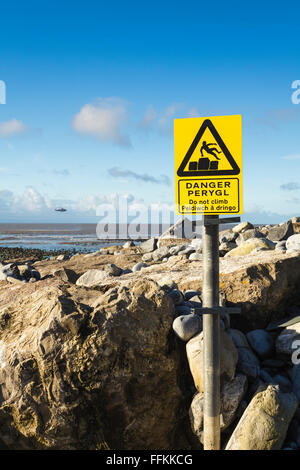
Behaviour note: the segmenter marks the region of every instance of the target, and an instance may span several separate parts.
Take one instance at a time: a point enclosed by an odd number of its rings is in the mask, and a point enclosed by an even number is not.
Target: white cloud
[[[122,178],[122,179],[127,177],[132,178],[139,181],[148,182],[157,184],[161,184],[165,185],[170,186],[171,184],[170,178],[166,175],[160,175],[160,177],[154,177],[153,175],[145,174],[140,174],[128,169],[123,170],[116,167],[108,169],[108,174],[114,178]]]
[[[0,138],[5,138],[17,135],[23,133],[27,129],[25,125],[21,121],[14,119],[11,120],[6,122],[0,123]]]
[[[142,119],[138,124],[138,128],[145,130],[149,130],[152,129],[157,131],[162,134],[169,135],[173,130],[173,119],[177,117],[195,117],[200,116],[196,107],[189,108],[183,103],[173,103],[168,106],[163,110],[161,112],[157,112],[151,104],[146,109],[144,115]]]
[[[113,193],[106,195],[89,195],[73,200],[60,198],[56,196],[51,198],[48,195],[42,194],[30,185],[22,194],[17,194],[5,189],[0,191],[0,215],[6,216],[10,215],[15,216],[35,216],[48,217],[53,215],[53,211],[57,206],[61,206],[67,209],[71,214],[79,217],[92,216],[96,216],[100,209],[109,205],[111,207],[120,208],[126,199],[129,207],[134,207],[135,204],[144,202],[131,194],[123,194]]]
[[[142,119],[138,124],[138,127],[146,130],[151,128],[157,116],[157,113],[152,105],[149,105],[146,110],[144,115]]]
[[[300,184],[296,182],[290,182],[280,185],[280,189],[288,191],[299,190],[300,188]]]
[[[11,191],[5,190],[0,191],[0,211],[4,211],[6,215],[6,213],[14,214],[35,213],[43,213],[48,210],[52,206],[51,202],[47,197],[40,194],[36,189],[32,187],[27,187],[23,194],[19,195],[15,194]]]
[[[292,154],[284,156],[283,155],[282,159],[287,160],[300,160],[300,154]]]
[[[24,210],[30,212],[41,212],[48,207],[46,199],[36,190],[32,187],[28,187],[25,191],[22,196],[16,196],[14,200],[14,206],[15,206],[14,210]]]
[[[187,117],[190,118],[199,117],[199,113],[197,109],[198,108],[193,107],[195,108],[191,108],[188,110]]]
[[[158,127],[161,132],[166,133],[164,132],[169,133],[172,129],[172,118],[174,118],[174,116],[179,107],[177,105],[173,104],[167,107],[164,111],[161,116],[158,120]]]
[[[89,135],[95,137],[101,141],[111,142],[118,145],[125,146],[131,146],[131,144],[129,136],[121,133],[121,127],[128,119],[126,108],[124,102],[115,98],[109,98],[105,99],[99,98],[96,105],[90,104],[85,104],[73,119],[72,124],[73,129],[79,133],[85,135]]]

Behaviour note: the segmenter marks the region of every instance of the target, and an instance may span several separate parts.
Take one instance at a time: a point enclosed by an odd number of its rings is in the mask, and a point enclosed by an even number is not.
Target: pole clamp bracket
[[[212,225],[218,225],[225,224],[236,223],[241,221],[240,217],[236,217],[218,218],[211,218],[208,216],[206,216],[205,221],[203,220],[192,221],[192,225],[194,226],[205,225],[205,226]]]
[[[220,307],[192,307],[191,310],[192,313],[201,314],[219,314],[223,313],[234,314],[240,314],[241,312],[241,308],[239,307],[224,307],[218,306]]]

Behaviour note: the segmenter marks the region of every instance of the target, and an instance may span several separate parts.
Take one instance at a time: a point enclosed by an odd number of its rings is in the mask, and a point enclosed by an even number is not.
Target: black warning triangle
[[[237,175],[240,173],[240,169],[222,139],[215,127],[210,119],[206,119],[202,124],[194,139],[183,160],[180,166],[177,171],[177,175],[181,177],[194,176],[205,176],[228,175]],[[184,171],[196,148],[204,133],[207,128],[208,128],[215,139],[218,145],[224,154],[233,169],[221,170],[215,169],[205,170],[201,169],[189,170]]]

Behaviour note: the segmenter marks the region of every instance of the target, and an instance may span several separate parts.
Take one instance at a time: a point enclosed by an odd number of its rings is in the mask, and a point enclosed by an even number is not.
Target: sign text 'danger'
[[[233,213],[238,214],[242,213],[242,139],[241,116],[236,115],[232,116],[222,116],[199,118],[176,119],[174,123],[175,161],[176,205],[177,214],[220,214]]]

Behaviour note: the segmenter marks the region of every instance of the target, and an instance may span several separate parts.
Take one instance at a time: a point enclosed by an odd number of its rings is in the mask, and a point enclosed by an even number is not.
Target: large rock
[[[229,328],[227,331],[228,335],[230,336],[233,341],[233,342],[237,348],[250,348],[246,335],[242,332],[236,329]]]
[[[188,341],[194,336],[202,331],[202,317],[196,314],[190,314],[186,315],[181,315],[176,318],[173,323],[173,329],[177,336],[183,341]]]
[[[144,268],[147,267],[147,264],[143,262],[140,262],[136,264],[132,267],[132,272],[136,272],[140,271]]]
[[[98,286],[102,281],[106,280],[110,277],[108,273],[106,271],[95,269],[90,269],[76,280],[76,285],[81,286],[88,287],[90,288]]]
[[[231,242],[235,242],[236,238],[238,237],[238,233],[233,231],[234,230],[228,229],[230,230],[225,230],[220,232],[219,235],[219,242],[222,243]]]
[[[238,355],[237,370],[253,380],[253,379],[257,378],[260,373],[260,361],[254,353],[250,348],[242,347],[238,347]]]
[[[173,307],[171,299],[152,281],[135,281],[110,289],[103,295],[96,290],[69,286],[52,277],[35,284],[26,283],[19,286],[0,283],[0,381],[1,385],[0,406],[0,439],[10,450],[25,449],[79,450],[108,449],[168,449],[181,448],[174,436],[178,435],[178,410],[182,397],[178,384],[179,357],[174,348],[170,349],[168,340],[173,318]]]
[[[263,360],[272,356],[274,352],[274,342],[273,337],[269,333],[262,329],[251,330],[247,335],[247,338],[252,348]]]
[[[3,280],[7,280],[8,277],[11,277],[16,279],[20,279],[20,273],[18,267],[15,263],[8,263],[10,264],[1,265],[0,268],[0,281]]]
[[[121,275],[123,270],[119,267],[112,263],[104,266],[104,270],[108,275],[113,276],[119,276]]]
[[[127,249],[135,246],[135,243],[131,240],[129,240],[123,244],[123,249]]]
[[[190,241],[192,242],[190,243],[192,247],[196,250],[196,252],[202,253],[203,245],[203,240],[199,238],[196,238]]]
[[[292,235],[287,239],[286,246],[287,249],[290,250],[300,251],[300,233]]]
[[[232,228],[232,231],[236,233],[242,233],[246,231],[247,230],[252,229],[254,228],[252,224],[249,222],[241,222],[241,223],[237,225]]]
[[[227,332],[233,341],[238,351],[238,355],[237,370],[253,380],[253,379],[257,378],[260,372],[260,362],[250,347],[246,336],[241,331],[234,329],[228,328]]]
[[[192,261],[201,261],[203,259],[203,255],[202,254],[197,252],[194,252],[189,255],[188,259]]]
[[[169,256],[169,249],[167,246],[163,246],[163,247],[156,249],[152,254],[152,259],[155,261],[159,261],[163,259],[164,258]]]
[[[238,375],[229,382],[225,383],[221,390],[220,399],[220,403],[221,407],[220,412],[220,430],[223,431],[232,423],[235,418],[240,403],[246,390],[247,384],[247,378],[243,375]],[[191,426],[193,431],[201,442],[203,442],[204,400],[204,392],[198,393],[194,396],[190,407],[189,414]]]
[[[247,240],[253,238],[264,238],[265,236],[263,233],[256,229],[249,229],[239,234],[238,238],[235,241],[238,246],[240,245]]]
[[[284,442],[289,425],[297,408],[298,402],[296,396],[292,393],[282,393],[277,386],[270,385],[260,387],[243,414],[226,447],[226,450],[280,450]]]
[[[287,222],[270,228],[268,232],[268,238],[273,241],[279,241],[286,240],[291,236],[294,234],[293,225],[291,222]]]
[[[287,306],[297,304],[300,299],[300,257],[294,254],[288,255],[271,250],[249,255],[243,257],[239,257],[220,259],[220,283],[222,291],[226,294],[227,301],[233,304],[238,304],[242,309],[242,315],[231,315],[231,323],[233,328],[249,331],[255,329],[265,329],[269,323],[286,317]],[[188,287],[191,288],[196,285],[190,283]]]
[[[264,250],[274,250],[275,248],[275,243],[265,238],[250,238],[237,247],[228,252],[225,256],[225,257],[229,257],[242,256],[249,254],[253,251],[257,249]]]
[[[53,275],[64,282],[76,283],[77,280],[79,276],[72,270],[63,267],[59,269],[56,269],[53,271]]]
[[[265,250],[258,253],[237,257],[220,258],[220,290],[225,294],[229,306],[240,306],[242,311],[239,315],[231,315],[231,326],[246,332],[255,329],[264,329],[271,322],[286,318],[288,306],[300,304],[300,257],[295,253],[286,254],[275,250]],[[163,266],[161,263],[153,264],[146,269],[136,273],[128,274],[115,278],[108,277],[99,283],[101,290],[106,290],[112,286],[112,281],[125,286],[129,280],[152,279],[158,283],[162,283],[177,287],[182,291],[191,290],[202,290],[202,261],[193,262],[180,259],[180,253]],[[78,255],[69,260],[61,263],[54,261],[43,261],[35,263],[34,267],[40,272],[42,277],[52,274],[53,269],[63,266],[81,275],[90,269],[102,270],[105,264],[115,262],[113,256],[107,255],[85,259],[83,255]],[[131,268],[142,259],[140,254],[128,256],[124,254],[118,258],[117,265],[123,269]]]
[[[203,371],[203,332],[202,332],[190,340],[186,345],[186,349],[190,370],[193,377],[195,386],[199,392],[204,392],[203,381],[204,383]],[[220,375],[222,384],[233,379],[238,358],[238,353],[231,339],[224,330],[220,330]]]
[[[157,238],[150,238],[149,240],[145,240],[147,241],[141,243],[138,248],[139,248],[140,252],[145,253],[149,253],[154,251],[157,247]]]
[[[153,260],[152,255],[153,252],[149,252],[151,253],[145,253],[142,257],[142,261],[145,262],[151,262],[149,261]]]
[[[172,256],[177,255],[187,247],[187,245],[183,244],[184,245],[180,245],[172,246],[169,250],[169,254]]]

